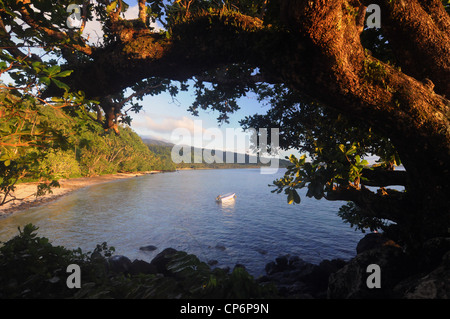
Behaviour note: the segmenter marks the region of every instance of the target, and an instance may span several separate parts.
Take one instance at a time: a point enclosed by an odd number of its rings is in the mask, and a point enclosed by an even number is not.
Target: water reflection
[[[220,208],[224,216],[228,216],[229,217],[233,216],[233,215],[235,211],[235,200],[234,198],[232,199],[221,202],[217,202],[217,205],[221,207]]]

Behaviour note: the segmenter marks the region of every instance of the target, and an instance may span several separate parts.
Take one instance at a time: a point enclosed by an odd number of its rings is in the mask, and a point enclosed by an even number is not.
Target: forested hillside
[[[246,154],[241,154],[233,152],[228,152],[216,151],[208,149],[204,149],[193,147],[190,148],[189,160],[185,162],[183,159],[182,149],[179,154],[174,154],[172,160],[172,152],[173,144],[163,142],[158,144],[158,141],[147,139],[142,140],[158,158],[164,170],[177,169],[203,169],[207,168],[212,169],[239,168],[252,168],[256,167],[267,166],[271,164],[269,158],[263,158],[263,160],[259,157]],[[280,158],[278,164],[281,167],[285,167],[290,163],[286,160]]]
[[[64,178],[110,174],[121,172],[131,172],[157,170],[161,169],[159,159],[148,148],[137,134],[129,126],[119,126],[119,135],[111,131],[106,131],[101,127],[91,123],[87,124],[79,118],[68,115],[61,111],[53,113],[53,123],[66,126],[68,131],[73,133],[62,143],[49,150],[48,149],[30,148],[29,152],[44,152],[45,156],[39,163],[37,170],[55,178]],[[33,171],[26,172],[26,176],[34,177]]]
[[[167,165],[144,144],[142,140],[128,125],[118,125],[119,135],[112,131],[108,131],[94,121],[86,119],[92,115],[88,112],[66,107],[59,108],[28,100],[24,96],[17,95],[15,91],[3,88],[0,92],[0,114],[3,119],[0,123],[0,205],[8,201],[11,193],[17,183],[35,181],[41,182],[38,191],[45,192],[49,187],[58,185],[57,180],[64,178],[85,177],[124,172],[138,172],[156,170],[173,170],[174,166]]]

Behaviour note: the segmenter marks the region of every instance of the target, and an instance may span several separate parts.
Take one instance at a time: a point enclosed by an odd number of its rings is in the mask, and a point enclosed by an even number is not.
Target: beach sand
[[[0,218],[6,217],[15,212],[21,211],[47,203],[78,189],[89,186],[103,183],[115,180],[135,177],[150,174],[160,173],[162,171],[147,171],[149,172],[122,173],[107,175],[66,179],[60,179],[59,181],[60,187],[52,188],[52,193],[37,197],[34,195],[36,192],[38,183],[21,183],[16,185],[16,188],[13,194],[17,199],[0,206]]]

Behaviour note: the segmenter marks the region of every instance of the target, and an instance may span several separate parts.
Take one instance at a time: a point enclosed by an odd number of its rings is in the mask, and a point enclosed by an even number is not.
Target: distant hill
[[[141,137],[142,141],[147,145],[155,145],[164,146],[168,146],[172,147],[174,144],[172,143],[160,140],[147,137]]]
[[[161,158],[171,162],[177,169],[186,168],[233,168],[254,167],[269,166],[271,163],[269,158],[260,158],[254,155],[242,154],[243,153],[217,151],[209,149],[203,149],[194,147],[190,147],[190,159],[190,163],[186,163],[182,161],[183,154],[179,154],[172,162],[172,149],[175,144],[150,138],[142,138],[143,142],[148,146],[151,151]],[[279,167],[286,167],[290,162],[284,159],[279,159]],[[194,162],[199,159],[203,160],[200,164]],[[183,150],[188,149],[189,147],[185,147]],[[220,163],[220,159],[222,159],[222,163]]]

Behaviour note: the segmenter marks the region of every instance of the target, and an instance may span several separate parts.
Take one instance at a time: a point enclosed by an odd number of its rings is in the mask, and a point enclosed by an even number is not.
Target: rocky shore
[[[274,282],[278,288],[281,295],[288,298],[313,298],[348,299],[448,299],[450,295],[450,238],[433,238],[425,243],[420,253],[413,256],[405,253],[402,248],[381,234],[367,234],[359,243],[357,247],[357,255],[348,262],[339,259],[322,261],[318,266],[305,262],[298,257],[281,256],[266,266],[267,275],[259,279],[263,282]],[[380,287],[368,287],[367,281],[372,272],[368,271],[368,266],[373,264],[378,265],[380,270]]]
[[[324,260],[317,265],[306,262],[299,257],[286,255],[278,257],[275,261],[268,263],[265,268],[266,274],[255,280],[261,285],[275,285],[280,298],[318,299],[447,299],[450,295],[450,238],[434,238],[424,243],[422,252],[414,256],[406,254],[401,247],[381,234],[368,234],[359,243],[357,247],[357,254],[353,259],[346,261],[338,259],[330,260]],[[170,260],[170,256],[177,252],[173,248],[168,248],[159,253],[150,263],[140,260],[131,261],[126,256],[114,256],[109,259],[109,266],[112,271],[135,275],[140,273],[170,276],[172,271],[167,267]],[[366,281],[371,274],[367,269],[370,264],[377,264],[380,268],[380,276],[381,284],[379,288],[369,288]]]

